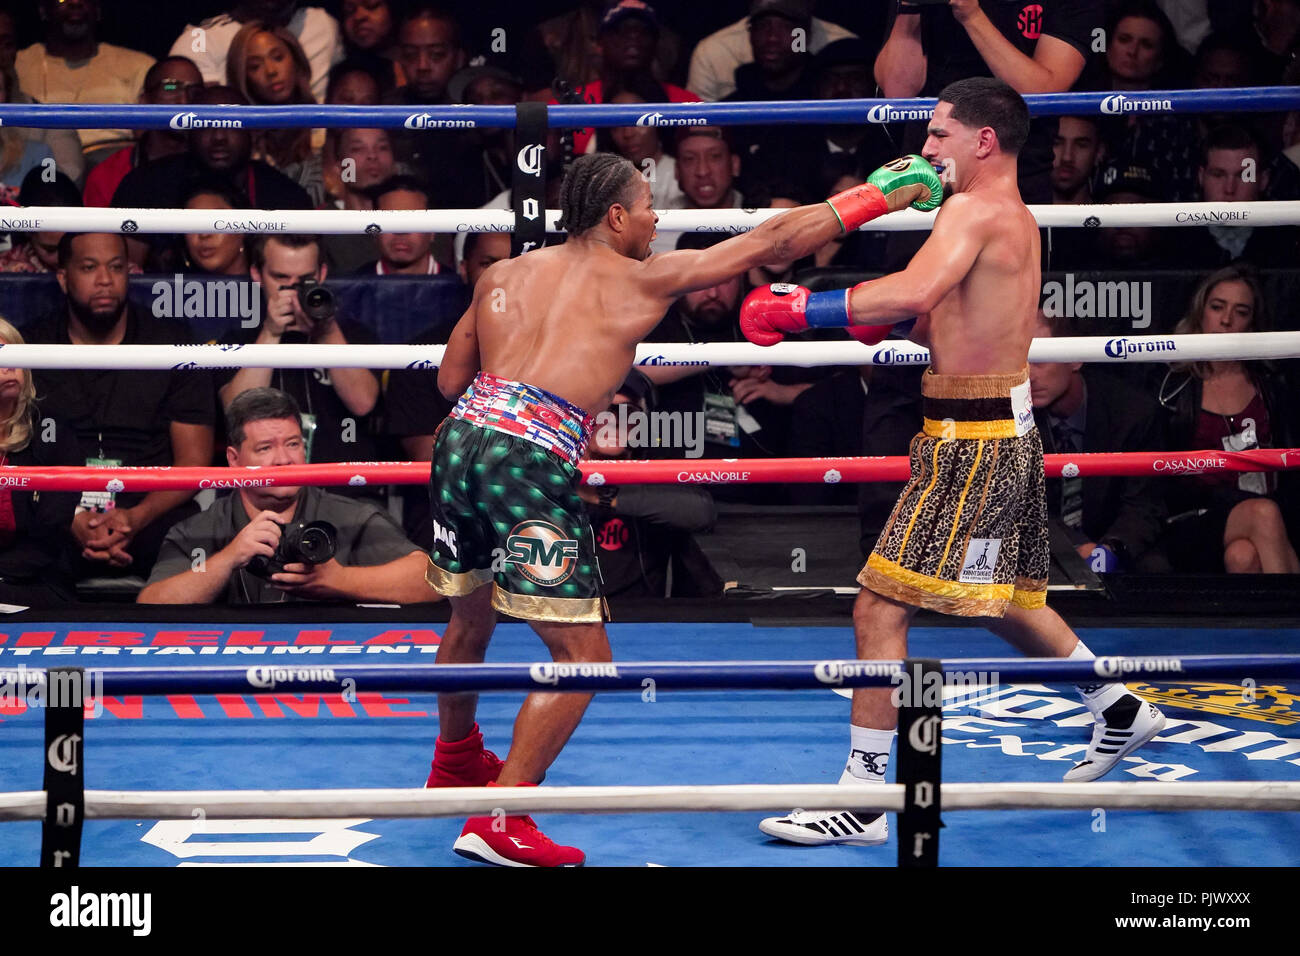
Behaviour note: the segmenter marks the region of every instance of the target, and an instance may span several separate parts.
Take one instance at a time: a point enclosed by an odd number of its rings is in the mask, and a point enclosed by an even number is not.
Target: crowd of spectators
[[[615,104],[927,97],[960,77],[995,74],[1023,93],[1233,88],[1300,83],[1300,0],[958,0],[932,4],[741,0],[704,7],[666,0],[579,0],[547,5],[268,0],[158,6],[175,39],[143,51],[107,41],[126,37],[114,0],[44,0],[0,9],[0,102],[192,105],[502,105],[570,99]],[[453,283],[447,314],[418,315],[416,344],[442,344],[483,270],[511,253],[510,236],[496,233],[341,235],[132,235],[14,231],[0,249],[0,272],[47,276],[53,309],[0,319],[0,340],[11,343],[366,343],[387,341],[377,294],[309,308],[303,289],[335,283]],[[0,488],[0,600],[30,605],[68,599],[87,579],[134,579],[143,602],[262,602],[292,599],[431,600],[417,556],[432,543],[423,488],[380,499],[381,489],[242,489],[199,504],[189,492],[40,494]],[[242,369],[225,372],[0,371],[0,465],[281,465],[307,462],[429,460],[437,425],[449,411],[432,370]],[[50,130],[0,126],[0,201],[12,206],[390,210],[509,208],[516,149],[514,130],[164,128]],[[1284,113],[1137,112],[1035,119],[1020,162],[1022,195],[1031,204],[1300,200],[1300,110]],[[1054,536],[1101,571],[1300,572],[1292,542],[1300,528],[1300,499],[1285,472],[1187,478],[1071,478],[1048,483]],[[647,367],[629,377],[612,407],[700,416],[704,457],[904,455],[920,418],[916,370],[864,365],[822,369]],[[1284,362],[1211,362],[1104,369],[1061,364],[1032,366],[1035,413],[1049,452],[1294,447],[1294,398]],[[1288,275],[1300,264],[1300,228],[1214,225],[1044,230],[1044,274],[1114,272],[1171,288],[1144,323],[1126,327],[1042,314],[1040,336],[1157,332],[1206,333],[1300,328]],[[644,172],[659,209],[718,210],[802,205],[832,195],[900,153],[920,151],[925,122],[637,127],[569,131],[571,150],[620,153]],[[897,485],[721,487],[709,492],[630,487],[585,491],[612,592],[657,595],[687,591],[683,538],[713,524],[715,498],[767,505],[858,504],[864,554],[889,514]],[[776,262],[680,300],[651,335],[650,342],[739,342],[738,307],[750,287],[783,280],[838,288],[905,263],[924,233],[856,232],[800,262]],[[206,315],[151,312],[128,293],[137,273],[228,281],[242,289],[253,320],[205,326]],[[284,528],[319,519],[337,525],[337,549],[329,562],[274,564]],[[544,156],[551,208],[564,170],[560,133],[552,130]],[[653,250],[708,246],[718,235],[661,233]],[[600,440],[591,457],[625,458],[632,450]],[[637,456],[682,456],[683,448],[648,448]]]

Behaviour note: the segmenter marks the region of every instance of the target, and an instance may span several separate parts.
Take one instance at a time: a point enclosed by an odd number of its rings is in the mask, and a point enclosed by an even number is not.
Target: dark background
[[[165,55],[187,23],[193,24],[230,8],[232,3],[221,0],[101,0],[100,39],[144,52],[157,58]],[[492,28],[505,27],[508,41],[542,19],[576,8],[580,0],[505,0],[477,0],[473,3],[449,1],[441,4],[460,18],[468,47],[475,53],[487,44]],[[652,4],[663,22],[691,43],[747,14],[749,6],[748,0],[654,0]],[[891,5],[885,0],[821,0],[817,6],[817,15],[849,28],[870,42],[883,42],[884,19]],[[37,12],[38,0],[6,3],[15,17],[20,31],[19,48],[41,39],[42,32]],[[340,3],[335,0],[302,4],[323,7],[338,19]]]

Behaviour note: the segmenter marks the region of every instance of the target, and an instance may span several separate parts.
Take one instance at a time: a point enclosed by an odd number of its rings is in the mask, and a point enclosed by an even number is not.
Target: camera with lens
[[[326,321],[334,317],[336,310],[336,300],[332,291],[323,283],[314,279],[304,279],[299,282],[287,287],[296,291],[298,302],[304,313],[314,322]]]
[[[250,573],[265,579],[284,570],[285,565],[295,563],[313,565],[327,562],[335,556],[337,541],[337,527],[326,521],[303,522],[299,521],[285,526],[282,530],[280,541],[275,553],[271,557],[257,556],[246,566]]]

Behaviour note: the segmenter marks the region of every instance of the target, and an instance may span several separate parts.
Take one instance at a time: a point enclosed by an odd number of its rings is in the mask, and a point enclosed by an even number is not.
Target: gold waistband
[[[1029,370],[1027,364],[1021,371],[1012,373],[1001,373],[982,375],[952,375],[935,373],[928,367],[922,377],[922,395],[929,398],[956,399],[1007,398],[1011,389],[1028,382]]]

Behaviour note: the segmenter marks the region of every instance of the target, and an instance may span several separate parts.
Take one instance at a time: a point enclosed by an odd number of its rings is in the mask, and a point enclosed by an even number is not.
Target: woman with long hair
[[[44,606],[73,600],[72,555],[79,549],[70,529],[79,497],[75,492],[22,491],[5,484],[0,485],[0,602],[29,606]],[[37,408],[35,390],[30,369],[0,368],[0,466],[31,467],[85,465],[85,461],[78,456],[75,433],[71,426],[42,416]],[[0,340],[7,344],[23,344],[23,337],[9,322],[0,317]]]
[[[296,38],[283,27],[268,25],[260,20],[250,20],[245,23],[232,40],[227,57],[227,81],[254,105],[316,105],[311,89],[311,65]],[[324,181],[321,151],[325,131],[306,129],[261,130],[254,136],[254,157],[266,161],[307,190],[317,208],[324,200]]]
[[[241,233],[219,232],[215,233],[188,233],[183,236],[184,251],[183,262],[184,271],[204,275],[248,276],[249,261],[247,237]],[[182,203],[185,209],[228,210],[248,208],[249,202],[240,192],[224,180],[215,178],[197,183],[188,189]]]
[[[1164,548],[1176,570],[1240,573],[1300,573],[1300,563],[1287,533],[1284,515],[1278,503],[1279,474],[1264,472],[1204,474],[1171,479],[1169,532]],[[1289,416],[1294,404],[1283,376],[1270,363],[1229,360],[1173,364],[1164,376],[1157,397],[1168,414],[1169,449],[1238,451],[1259,447],[1294,447],[1295,436]],[[1198,285],[1187,312],[1174,329],[1175,334],[1206,334],[1267,331],[1269,324],[1262,287],[1252,267],[1236,263],[1210,274]],[[1291,473],[1282,473],[1282,481],[1291,482]]]

